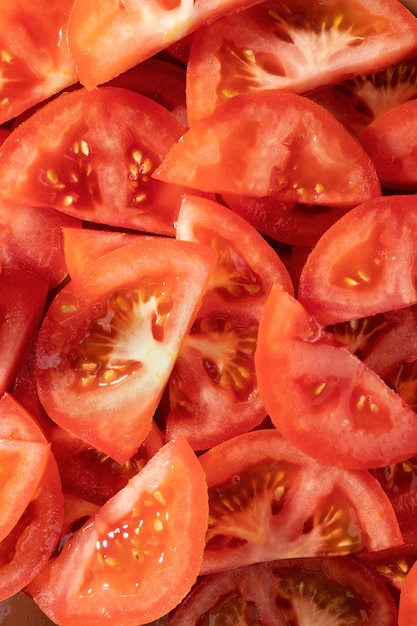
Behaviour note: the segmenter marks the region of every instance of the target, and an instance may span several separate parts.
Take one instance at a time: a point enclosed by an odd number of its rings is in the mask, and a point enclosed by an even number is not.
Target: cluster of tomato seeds
[[[329,624],[409,626],[414,618],[417,543],[416,526],[416,246],[414,242],[417,184],[415,151],[417,18],[397,0],[342,1],[210,0],[189,7],[183,2],[103,4],[92,0],[38,2],[34,9],[20,0],[0,11],[0,352],[0,598],[4,625],[27,619],[66,626],[89,624],[179,626],[233,623],[262,626]]]

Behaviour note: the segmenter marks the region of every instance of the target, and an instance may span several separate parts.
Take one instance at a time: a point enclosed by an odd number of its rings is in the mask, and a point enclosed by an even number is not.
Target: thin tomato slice
[[[188,195],[182,203],[177,224],[177,239],[196,243],[213,248],[218,252],[218,260],[212,271],[203,301],[190,332],[184,340],[169,381],[170,411],[167,418],[166,429],[169,438],[183,433],[194,449],[204,450],[230,437],[254,428],[266,418],[266,412],[258,393],[254,365],[254,356],[258,324],[264,302],[272,284],[277,281],[293,294],[293,288],[288,272],[276,253],[248,223],[230,210],[213,201]]]
[[[417,563],[415,563],[408,573],[402,588],[399,601],[398,626],[410,626],[413,622],[417,613]]]
[[[209,519],[204,557],[201,573],[209,573],[280,558],[335,556],[353,553],[365,547],[372,551],[402,543],[402,537],[391,503],[376,479],[365,471],[350,471],[343,468],[324,466],[298,450],[273,429],[251,431],[228,440],[201,455],[200,460],[207,479],[209,498]]]
[[[273,286],[260,322],[255,360],[258,383],[261,396],[275,426],[287,438],[306,453],[327,464],[353,468],[375,468],[406,459],[416,454],[417,424],[414,411],[369,368],[346,347],[337,343],[302,305],[278,286]]]
[[[352,206],[381,194],[379,182],[372,162],[355,138],[325,109],[303,96],[273,90],[237,96],[219,106],[208,116],[192,125],[179,142],[174,143],[152,175],[159,180],[184,185],[206,192],[239,194],[256,197],[273,196],[278,200],[308,204]],[[300,162],[305,164],[304,168],[299,167]]]
[[[16,203],[52,208],[87,221],[162,234],[175,235],[174,224],[184,189],[175,184],[171,186],[152,179],[151,175],[173,143],[175,143],[185,130],[172,114],[161,105],[142,95],[122,88],[104,87],[90,92],[80,89],[65,93],[45,105],[14,129],[3,144],[0,170],[1,196],[5,202],[12,196]]]
[[[417,302],[416,275],[417,241],[414,234],[416,227],[417,196],[402,195],[377,198],[362,204],[348,212],[324,233],[309,256],[301,273],[298,294],[300,302],[324,325],[353,320],[406,307]]]
[[[417,24],[415,18],[396,0],[353,0],[347,5],[340,0],[329,0],[323,3],[312,3],[308,0],[294,0],[287,2],[268,0],[237,14],[228,15],[199,30],[194,36],[190,51],[187,75],[187,100],[190,124],[208,115],[220,103],[238,94],[268,89],[281,89],[302,94],[321,85],[334,84],[346,77],[385,69],[389,65],[405,59],[414,52],[417,41]]]
[[[196,580],[202,560],[208,509],[206,480],[197,458],[184,438],[179,438],[164,446],[130,482],[100,509],[64,546],[61,552],[29,587],[29,592],[44,611],[53,621],[71,626],[88,626],[101,620],[106,623],[136,626],[158,618],[174,608],[188,592]]]
[[[67,36],[68,20],[73,0],[58,0],[52,3],[47,0],[38,0],[34,3],[29,3],[24,0],[17,0],[11,3],[2,2],[0,16],[0,73],[2,78],[0,86],[0,123],[12,119],[27,109],[76,82],[78,77],[74,61],[68,47]]]
[[[173,239],[156,237],[139,240],[100,257],[60,291],[52,303],[44,319],[38,336],[36,360],[36,374],[40,398],[49,416],[56,422],[122,464],[132,457],[150,429],[154,412],[170,375],[182,341],[189,330],[199,307],[216,257],[214,250],[189,242],[180,242]]]
[[[238,9],[255,4],[258,0],[196,0],[191,3],[187,0],[125,0],[121,2],[114,0],[99,4],[94,0],[75,0],[71,14],[69,26],[69,45],[76,63],[81,83],[89,90],[107,81],[174,43],[194,31],[204,23],[217,18],[229,11]],[[139,31],[141,36],[136,36]]]

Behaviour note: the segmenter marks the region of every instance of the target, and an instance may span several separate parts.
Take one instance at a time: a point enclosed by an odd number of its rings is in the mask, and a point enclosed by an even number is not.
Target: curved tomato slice
[[[91,89],[134,66],[194,31],[204,23],[217,18],[231,10],[249,6],[260,0],[194,0],[191,4],[186,0],[126,0],[122,2],[118,0],[98,4],[93,0],[75,0],[71,14],[69,26],[69,45],[75,61],[82,84]],[[140,31],[141,37],[136,36]]]
[[[169,622],[170,626],[191,626],[208,623],[207,618],[214,624],[238,623],[243,626],[258,624],[265,626],[285,626],[292,624],[307,626],[314,624],[373,626],[397,626],[397,611],[395,603],[379,577],[350,557],[336,557],[327,559],[291,559],[251,565],[204,577],[199,582],[177,609]]]
[[[298,302],[278,286],[273,286],[260,322],[255,360],[258,383],[261,396],[274,424],[281,433],[308,454],[325,463],[354,468],[375,468],[409,458],[416,453],[417,425],[414,411],[369,368],[348,349],[335,341]]]
[[[271,285],[277,281],[293,294],[293,288],[288,272],[276,253],[248,223],[230,210],[210,200],[186,195],[182,203],[177,224],[177,239],[190,241],[213,248],[218,252],[218,260],[212,271],[205,296],[190,332],[184,340],[169,382],[170,408],[166,424],[167,437],[171,438],[183,433],[194,449],[204,450],[230,437],[254,428],[267,416],[257,389],[254,361],[257,331],[262,308]]]
[[[417,197],[405,195],[376,198],[360,205],[348,212],[324,233],[309,256],[300,277],[298,293],[300,302],[324,325],[348,321],[402,308],[417,303],[416,273],[417,243],[414,234],[416,226]]]
[[[0,86],[0,123],[10,120],[32,106],[76,82],[78,77],[73,59],[68,47],[67,37],[68,19],[73,0],[58,0],[52,3],[47,0],[39,0],[35,3],[28,4],[25,0],[17,0],[12,3],[3,3],[0,18],[0,73],[2,78]]]
[[[0,600],[10,597],[18,592],[30,582],[40,571],[51,555],[60,537],[63,520],[63,499],[59,474],[56,463],[45,437],[33,419],[11,395],[5,393],[0,400],[0,439],[11,444],[14,440],[22,445],[42,448],[48,452],[41,474],[36,476],[36,471],[41,469],[38,464],[28,465],[22,477],[28,485],[34,480],[38,482],[38,487],[11,530],[0,542]],[[34,473],[34,478],[27,478],[26,473]],[[2,522],[8,521],[2,517]]]
[[[322,107],[303,96],[273,90],[237,96],[219,106],[208,116],[192,125],[179,142],[173,144],[152,176],[160,180],[184,185],[206,192],[241,194],[255,197],[272,196],[279,200],[307,204],[353,206],[381,194],[379,182],[373,165],[362,147],[338,121]],[[307,167],[299,168],[300,162],[305,163]]]
[[[285,440],[274,430],[255,430],[228,440],[199,456],[207,479],[209,494],[209,520],[204,558],[201,573],[210,573],[253,563],[281,558],[345,555],[359,550],[366,546],[372,551],[402,543],[402,537],[391,503],[376,479],[367,472],[324,466],[305,455]]]
[[[150,177],[169,148],[184,133],[184,128],[166,108],[147,97],[129,90],[115,87],[104,87],[90,92],[80,89],[65,93],[46,104],[13,130],[3,144],[0,170],[1,196],[6,202],[12,195],[14,202],[37,206],[48,206],[84,220],[161,234],[175,235],[174,227],[183,188],[158,182]]]
[[[100,257],[60,291],[52,303],[43,321],[38,337],[36,359],[36,374],[40,398],[49,416],[57,423],[123,464],[132,457],[150,429],[153,415],[173,367],[181,342],[188,331],[201,302],[216,256],[215,251],[193,243],[156,237],[139,240]]]
[[[29,587],[30,594],[50,618],[60,624],[86,626],[103,620],[113,624],[122,623],[126,626],[146,623],[163,615],[175,607],[188,592],[196,580],[201,563],[208,510],[206,481],[198,459],[183,437],[164,446],[130,482],[100,509],[64,546],[61,552]]]
[[[398,105],[374,120],[367,127],[359,136],[359,140],[373,162],[382,186],[386,189],[417,192],[417,177],[416,173],[417,161],[415,145],[416,145],[417,100],[411,100]]]
[[[199,30],[194,36],[190,52],[187,76],[187,100],[190,124],[208,115],[221,102],[238,94],[266,89],[282,89],[302,94],[320,85],[333,84],[348,76],[385,69],[389,65],[406,58],[414,52],[417,41],[417,25],[413,16],[395,0],[353,0],[347,6],[340,0],[333,0],[313,5],[307,0],[292,0],[290,4],[268,0],[244,11],[224,17]]]
[[[413,622],[417,613],[417,563],[415,563],[408,573],[402,588],[399,601],[398,626],[410,626]]]

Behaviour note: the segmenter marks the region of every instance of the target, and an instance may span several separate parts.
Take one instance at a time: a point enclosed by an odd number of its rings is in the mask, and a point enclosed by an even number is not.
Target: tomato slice
[[[121,2],[114,0],[99,4],[92,0],[75,0],[71,14],[69,26],[69,45],[76,63],[81,83],[88,89],[92,89],[146,59],[194,31],[204,23],[217,18],[229,11],[238,9],[255,4],[258,0],[195,0],[191,3],[185,0],[128,0]],[[137,37],[137,32],[141,32],[141,38]]]
[[[373,120],[359,136],[359,140],[374,164],[383,188],[400,191],[417,192],[417,178],[416,171],[417,159],[415,153],[416,134],[415,127],[417,116],[417,100],[410,100],[397,106]]]
[[[180,242],[173,239],[155,237],[150,239],[141,239],[98,258],[59,292],[47,312],[38,335],[36,369],[39,396],[49,416],[57,423],[122,464],[132,457],[150,429],[153,415],[173,367],[181,342],[188,331],[201,302],[216,256],[214,250],[189,242]]]
[[[181,184],[207,192],[240,194],[256,197],[273,196],[280,201],[327,205],[352,206],[381,194],[379,182],[373,165],[361,146],[337,120],[322,107],[303,96],[271,90],[234,97],[216,108],[213,113],[192,125],[179,142],[174,143],[152,175],[159,180]],[[309,164],[299,169],[299,162]]]
[[[151,175],[169,148],[184,133],[184,128],[169,111],[149,98],[129,90],[115,87],[104,87],[90,92],[80,89],[65,93],[49,102],[14,129],[3,144],[0,170],[1,196],[5,202],[12,196],[15,203],[51,207],[70,215],[92,222],[162,234],[175,235],[174,224],[178,211],[183,188],[177,185],[168,185],[152,179]],[[45,137],[44,128],[50,130]]]
[[[204,474],[196,456],[183,437],[165,445],[130,482],[100,509],[64,546],[61,552],[29,587],[29,592],[45,613],[55,622],[73,625],[86,626],[104,619],[108,623],[122,623],[126,626],[146,623],[163,615],[175,607],[191,588],[197,577],[201,563],[208,514],[207,489]]]
[[[407,459],[416,453],[417,424],[414,411],[369,368],[356,357],[349,349],[335,341],[303,306],[278,286],[273,286],[260,322],[255,362],[260,394],[275,426],[286,437],[305,452],[325,463],[353,468],[375,468]]]
[[[365,471],[350,471],[343,468],[323,466],[294,447],[274,429],[260,429],[229,439],[201,455],[200,460],[207,479],[209,498],[209,520],[204,558],[201,570],[202,574],[229,569],[258,562],[284,558],[346,555],[360,550],[366,546],[372,551],[402,543],[402,538],[392,505],[377,480]]]
[[[398,626],[408,626],[413,623],[413,621],[417,612],[417,563],[415,563],[408,573],[402,588],[399,601]]]
[[[0,269],[0,352],[2,356],[0,366],[0,394],[10,391],[16,370],[31,337],[36,331],[41,320],[45,305],[48,291],[48,282],[39,276],[23,270],[4,267]]]
[[[395,0],[355,0],[347,6],[340,0],[331,0],[318,5],[305,0],[294,0],[290,3],[278,3],[274,0],[268,0],[237,14],[228,15],[201,29],[194,36],[190,52],[187,73],[187,101],[190,124],[210,114],[218,104],[238,94],[268,89],[283,89],[302,94],[321,85],[334,84],[346,77],[385,69],[389,65],[405,59],[414,52],[417,41],[417,25],[414,17]]]
[[[216,624],[237,623],[242,626],[261,624],[265,626],[286,626],[290,624],[309,626],[313,624],[341,626],[351,624],[362,626],[397,626],[397,610],[393,599],[378,576],[349,557],[338,557],[326,559],[293,559],[251,565],[203,577],[177,609],[169,622],[170,626],[193,626],[197,624]]]
[[[22,446],[29,446],[33,449],[47,450],[46,464],[41,468],[35,464],[31,465],[29,460],[21,476],[28,488],[34,480],[38,482],[38,486],[16,522],[5,537],[0,542],[0,600],[10,597],[18,592],[30,582],[40,571],[51,555],[60,537],[63,520],[63,499],[59,474],[54,457],[50,453],[50,448],[43,434],[33,419],[9,393],[0,398],[0,439],[8,443],[17,442]],[[8,502],[13,502],[13,495]],[[8,517],[1,522],[7,522]],[[36,475],[37,469],[41,473]]]
[[[3,3],[0,18],[0,71],[2,78],[0,89],[0,123],[10,120],[27,109],[76,82],[78,77],[73,59],[68,47],[67,36],[68,19],[73,0],[58,0],[52,3],[47,0],[39,0],[34,4],[29,4],[24,0],[17,0],[12,3]]]
[[[169,439],[183,433],[194,449],[205,450],[227,438],[254,428],[267,416],[257,389],[254,360],[258,324],[263,305],[272,283],[278,281],[293,294],[291,280],[285,267],[275,252],[248,223],[230,210],[211,200],[187,195],[182,202],[177,224],[177,239],[193,242],[216,249],[218,260],[212,271],[206,293],[190,332],[183,342],[169,382],[170,408],[166,423],[166,432]]]
[[[298,294],[300,302],[324,325],[348,321],[402,308],[417,303],[416,283],[414,278],[417,252],[413,234],[416,226],[417,197],[401,195],[377,198],[362,204],[347,213],[324,233],[309,256],[300,277]]]

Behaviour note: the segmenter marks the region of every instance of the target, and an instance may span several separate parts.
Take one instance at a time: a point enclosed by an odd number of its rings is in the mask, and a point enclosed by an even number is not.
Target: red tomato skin
[[[118,624],[125,626],[135,626],[145,624],[166,614],[178,604],[194,584],[200,568],[204,546],[204,536],[207,525],[208,504],[205,478],[197,458],[184,438],[180,437],[165,445],[129,483],[126,487],[104,505],[64,546],[61,552],[41,573],[28,588],[29,593],[49,617],[55,622],[64,626],[89,626],[93,623]],[[156,545],[159,558],[153,557],[145,558],[145,565],[130,557],[136,583],[132,586],[132,574],[126,571],[125,576],[120,577],[118,570],[104,570],[105,578],[100,573],[100,565],[96,555],[96,544],[105,538],[109,540],[117,525],[135,510],[138,522],[149,507],[154,492],[162,505],[163,494],[170,493],[170,500],[166,503],[167,517],[162,519],[169,537],[160,545],[157,530],[148,546]],[[99,582],[92,578],[88,567],[93,567]],[[90,594],[86,592],[88,585],[97,586]],[[86,567],[79,568],[80,556]],[[109,583],[100,589],[103,579]]]
[[[49,286],[46,280],[25,270],[3,267],[0,272],[0,352],[2,356],[0,366],[0,394],[11,390],[15,374],[20,360],[31,337],[37,329],[41,320],[45,305]]]
[[[370,369],[347,348],[337,343],[302,305],[278,286],[273,286],[260,323],[255,361],[260,394],[275,426],[286,437],[306,453],[326,464],[355,469],[372,469],[407,459],[416,454],[417,428],[414,411]]]
[[[417,196],[411,195],[377,197],[361,204],[348,212],[324,233],[309,256],[301,273],[298,290],[298,297],[303,306],[325,326],[402,308],[414,304],[417,300],[417,290],[413,276],[417,244],[414,234],[416,226]]]

